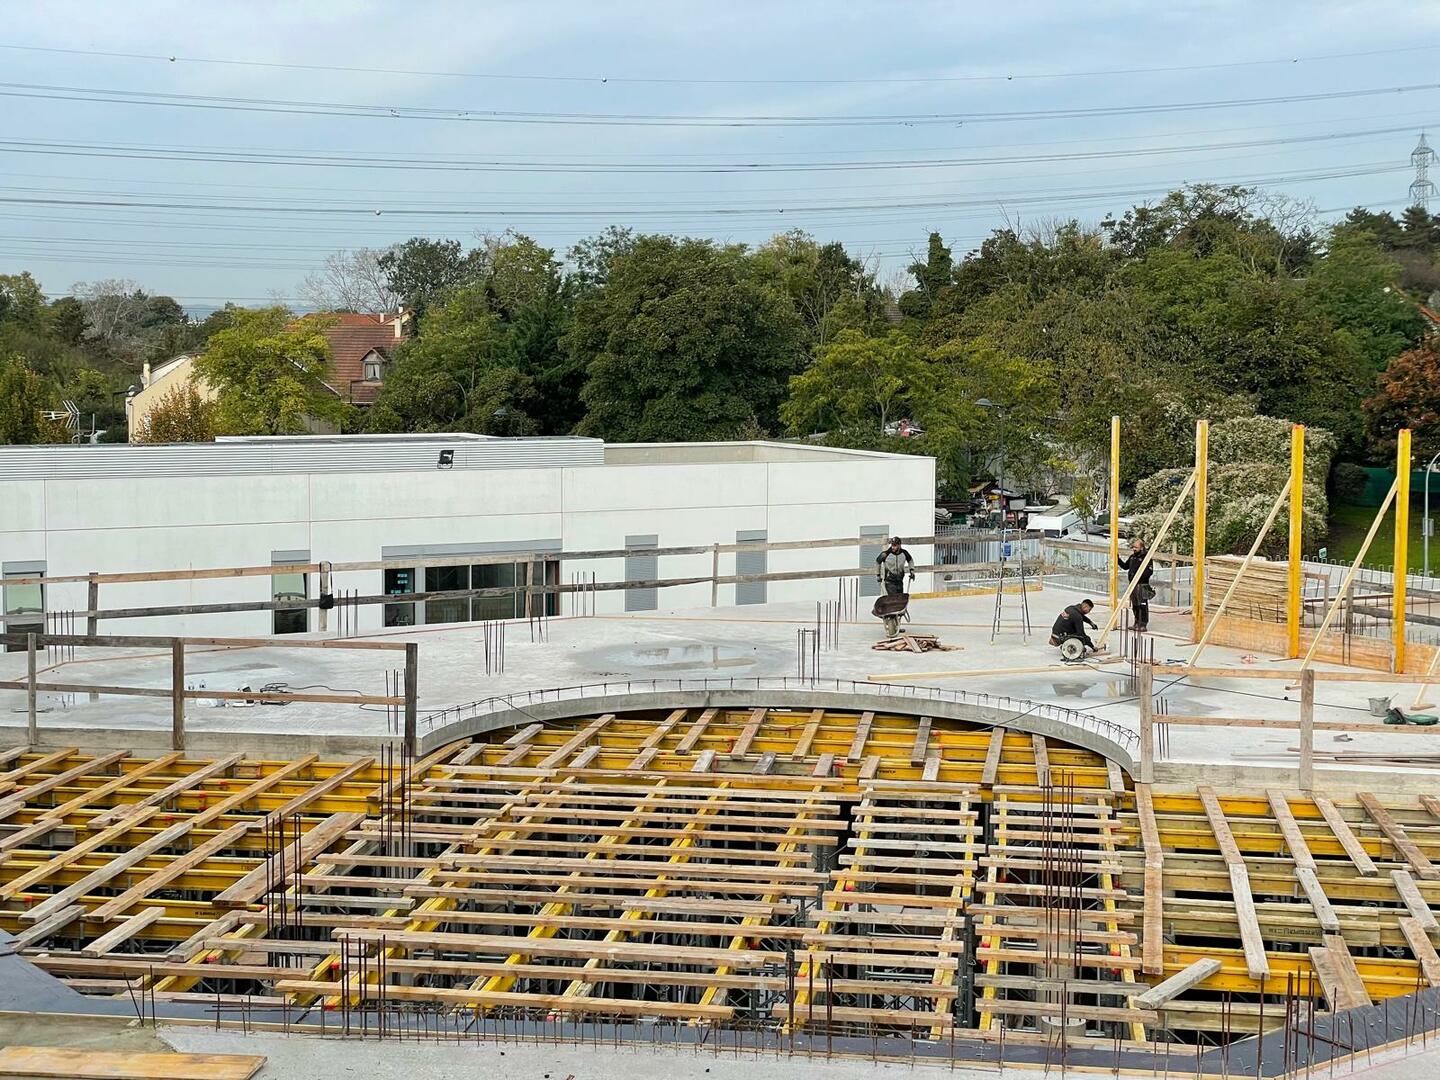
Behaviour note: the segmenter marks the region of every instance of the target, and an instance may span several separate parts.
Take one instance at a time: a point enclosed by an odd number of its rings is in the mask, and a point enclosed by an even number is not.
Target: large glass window
[[[476,621],[490,619],[511,619],[523,614],[523,594],[511,592],[506,594],[474,597],[472,618]],[[471,566],[472,589],[513,587],[519,584],[516,564],[489,564]]]
[[[470,588],[470,566],[442,566],[425,568],[425,592],[465,591]],[[468,621],[470,617],[470,599],[466,597],[454,598],[432,598],[425,601],[425,623],[436,624]]]
[[[44,633],[44,588],[43,584],[23,585],[4,584],[3,588],[4,632],[10,634]],[[43,569],[7,572],[4,576],[8,578],[21,578],[43,576]],[[22,651],[26,646],[17,644],[6,645],[6,651]]]
[[[300,572],[279,572],[272,575],[272,599],[277,601],[308,599],[308,575]],[[273,634],[303,633],[309,630],[309,607],[301,607],[293,609],[279,608],[273,610]]]
[[[413,594],[415,590],[415,570],[411,568],[391,568],[383,571],[383,592],[389,596],[401,596]],[[416,624],[416,603],[389,603],[384,606],[384,626],[412,626]]]

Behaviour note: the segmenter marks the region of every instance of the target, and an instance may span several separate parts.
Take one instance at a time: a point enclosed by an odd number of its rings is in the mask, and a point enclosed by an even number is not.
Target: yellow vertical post
[[[1111,431],[1109,494],[1109,521],[1110,543],[1109,587],[1110,610],[1114,610],[1118,600],[1119,517],[1120,471],[1120,416],[1112,416]]]
[[[1287,605],[1288,657],[1296,658],[1300,657],[1300,631],[1302,612],[1302,570],[1303,498],[1305,427],[1295,423],[1292,427],[1288,565],[1288,600]]]
[[[1403,672],[1405,665],[1406,576],[1408,569],[1408,542],[1411,464],[1411,429],[1401,429],[1398,434],[1396,480],[1393,597],[1393,649],[1392,672]]]
[[[1205,630],[1205,571],[1208,452],[1208,420],[1197,420],[1195,446],[1195,463],[1193,557],[1193,586],[1192,590],[1193,626],[1192,640],[1199,641]]]

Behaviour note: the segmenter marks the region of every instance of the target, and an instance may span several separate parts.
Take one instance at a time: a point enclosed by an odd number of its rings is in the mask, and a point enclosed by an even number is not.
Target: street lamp
[[[1425,471],[1423,519],[1422,529],[1423,537],[1423,554],[1424,574],[1428,579],[1429,573],[1429,542],[1430,538],[1429,493],[1430,476],[1435,467],[1437,460],[1440,460],[1440,450],[1427,463]]]

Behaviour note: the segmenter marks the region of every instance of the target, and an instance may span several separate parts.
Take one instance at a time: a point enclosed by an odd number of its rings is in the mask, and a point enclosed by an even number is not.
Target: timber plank
[[[1003,752],[1003,743],[1006,731],[1003,727],[997,727],[992,729],[980,781],[982,786],[990,787],[995,784]]]
[[[1032,734],[1031,738],[1035,762],[1037,781],[1037,786],[1041,788],[1049,788],[1052,784],[1052,779],[1046,740],[1044,736],[1037,734]]]
[[[1313,796],[1312,800],[1359,873],[1364,876],[1378,876],[1378,869],[1340,812],[1329,799],[1321,796]]]
[[[1134,1006],[1140,1009],[1155,1010],[1160,1008],[1221,970],[1221,962],[1213,958],[1203,958],[1192,963],[1178,973],[1134,997]]]
[[[294,844],[287,844],[286,863],[297,862],[302,868],[312,862],[327,847],[365,819],[365,813],[352,812],[334,814],[319,823],[300,838],[298,860],[294,859]],[[212,899],[211,904],[221,908],[241,907],[259,900],[278,876],[278,865],[270,867],[277,857],[272,856],[235,883]],[[294,872],[295,866],[290,864],[290,874]]]
[[[615,720],[615,714],[606,714],[589,723],[586,727],[544,758],[537,767],[541,769],[551,769],[558,766],[578,750],[587,745]]]
[[[1437,931],[1437,920],[1430,907],[1422,895],[1410,873],[1402,868],[1391,871],[1392,880],[1411,917],[1421,929],[1427,932]]]
[[[209,779],[233,768],[246,757],[243,752],[213,761],[159,791],[137,802],[122,804],[92,819],[89,827],[93,829],[102,829],[133,813],[150,806],[161,806],[173,799],[199,786]]]
[[[706,708],[688,730],[676,746],[676,753],[689,753],[695,746],[719,711],[715,708]]]
[[[736,758],[746,755],[758,734],[767,714],[767,709],[763,707],[756,707],[751,713],[743,729],[730,750],[730,756]]]
[[[857,723],[854,737],[845,756],[850,760],[858,760],[864,756],[864,750],[869,737],[875,714],[871,711],[864,711],[861,715]]]
[[[84,761],[47,779],[13,791],[0,803],[0,821],[8,818],[22,809],[30,802],[61,786],[88,775],[101,773],[128,756],[128,750],[112,751],[100,757]]]
[[[1356,796],[1358,801],[1404,859],[1420,877],[1428,879],[1440,879],[1440,868],[1435,867],[1414,842],[1408,836],[1403,828],[1378,801],[1372,793],[1358,792]]]
[[[808,756],[809,752],[825,714],[823,709],[817,708],[812,710],[807,723],[791,755],[791,760],[801,760]]]
[[[81,949],[82,955],[89,957],[100,957],[112,951],[140,933],[166,915],[166,908],[159,906],[143,909],[143,910],[125,920],[115,929],[103,935]]]
[[[82,1080],[249,1080],[266,1062],[265,1056],[251,1055],[110,1052],[29,1046],[11,1046],[0,1050],[0,1076],[75,1078]]]
[[[1440,959],[1424,928],[1414,919],[1402,917],[1398,920],[1400,929],[1417,960],[1423,977],[1431,987],[1440,986]]]
[[[1266,794],[1271,810],[1296,866],[1314,872],[1316,868],[1315,860],[1289,806],[1288,800],[1282,792],[1270,788]]]
[[[921,716],[918,721],[914,740],[911,751],[910,762],[912,766],[920,766],[926,759],[928,743],[933,721],[930,716]]]

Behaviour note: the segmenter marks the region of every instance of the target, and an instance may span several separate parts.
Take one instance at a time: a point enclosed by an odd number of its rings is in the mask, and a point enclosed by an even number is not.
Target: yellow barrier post
[[[1109,572],[1109,590],[1110,610],[1115,610],[1119,594],[1118,589],[1119,528],[1120,462],[1120,416],[1112,416],[1111,427],[1111,452],[1110,463],[1109,496],[1110,561]]]
[[[1198,642],[1202,636],[1205,628],[1205,573],[1208,448],[1208,420],[1197,420],[1195,449],[1194,526],[1193,536],[1192,639]]]
[[[1300,631],[1302,616],[1302,578],[1303,500],[1305,425],[1293,424],[1291,432],[1291,458],[1288,561],[1288,588],[1287,615],[1288,657],[1295,658],[1300,657]]]
[[[1411,429],[1401,429],[1398,434],[1395,518],[1393,597],[1393,633],[1392,672],[1403,672],[1405,665],[1405,648],[1406,589],[1408,566],[1408,538],[1410,499],[1411,457]]]

